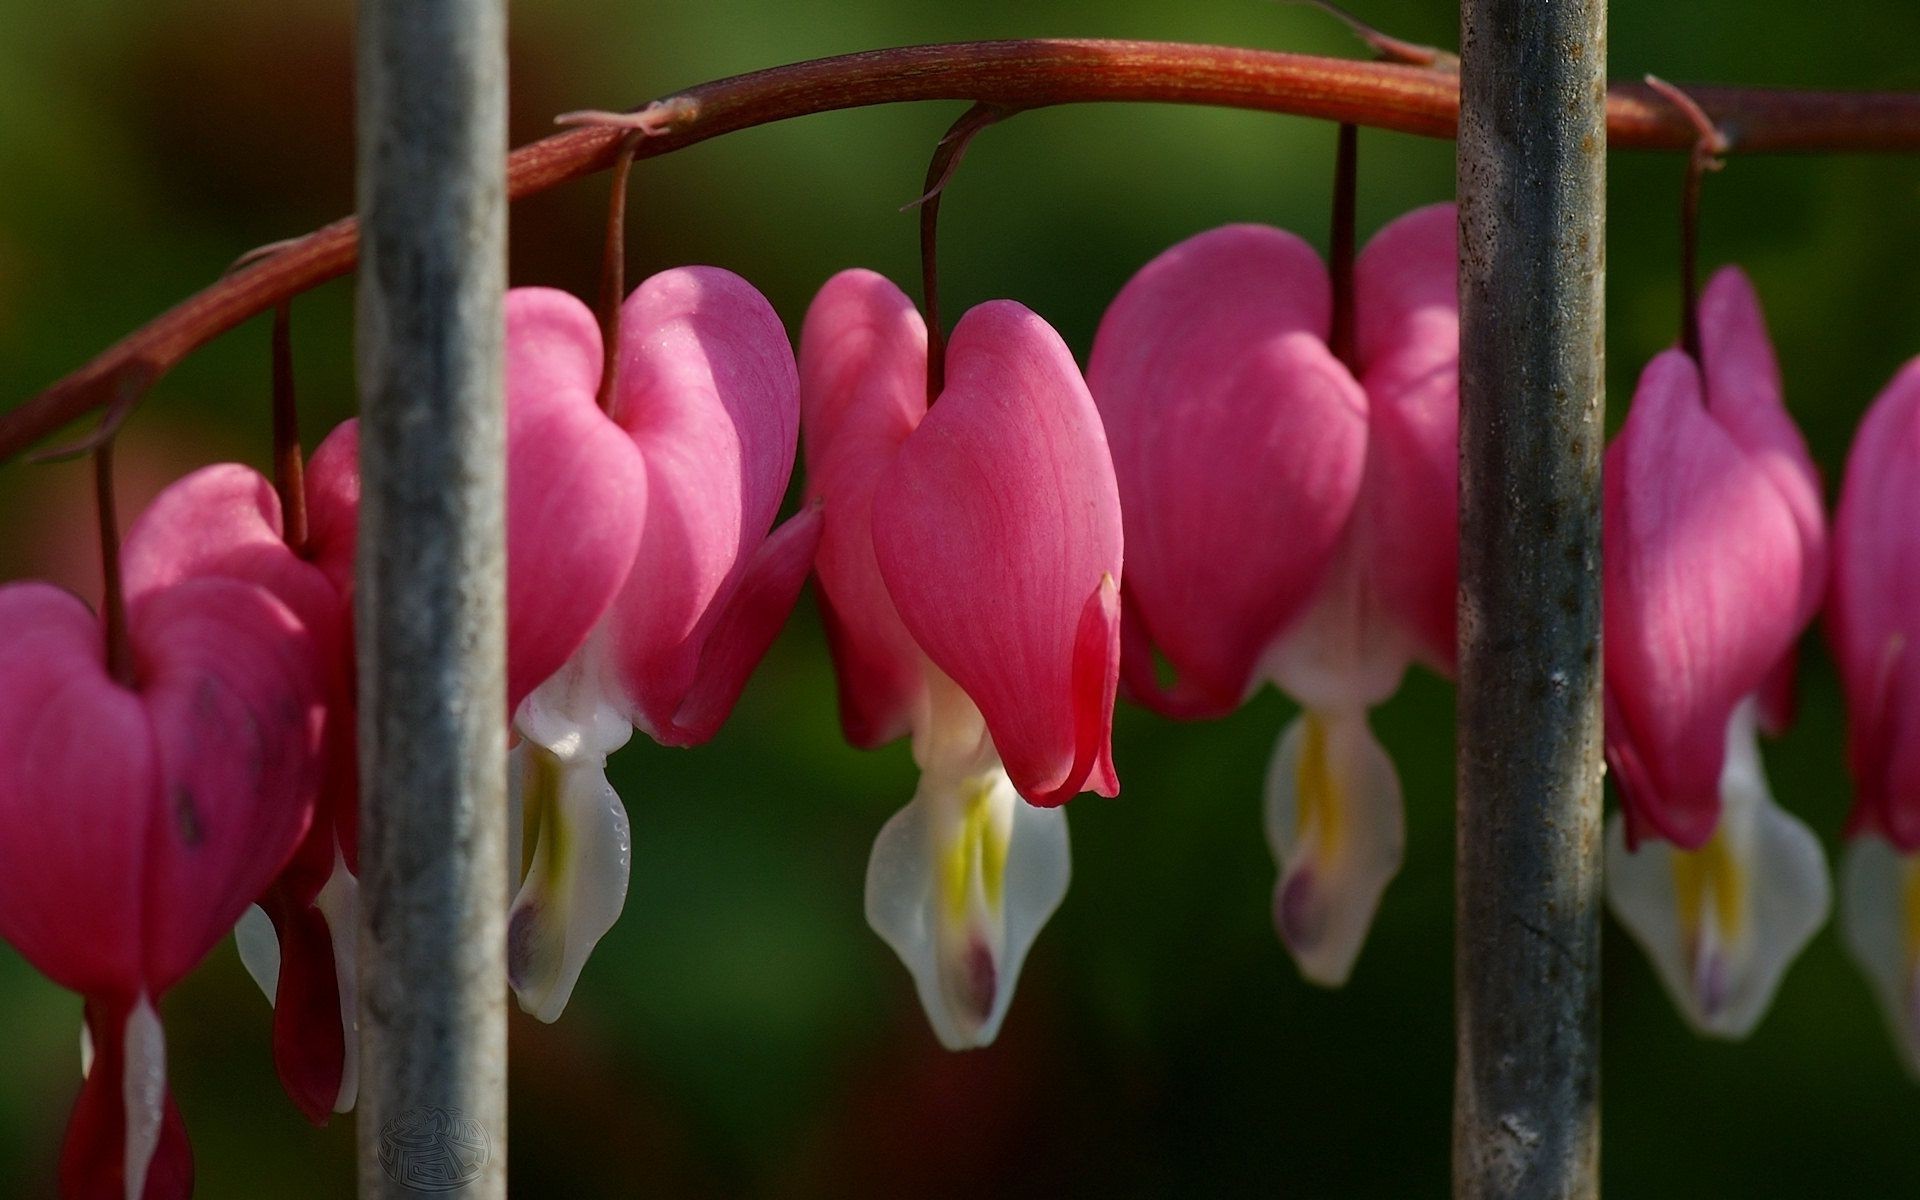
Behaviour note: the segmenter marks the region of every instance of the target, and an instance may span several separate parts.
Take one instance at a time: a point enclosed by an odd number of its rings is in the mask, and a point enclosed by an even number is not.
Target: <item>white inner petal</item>
[[[1870,983],[1905,1067],[1920,1080],[1920,856],[1903,854],[1878,836],[1864,835],[1849,843],[1842,862],[1841,930],[1849,952]]]
[[[1339,986],[1348,979],[1386,887],[1403,863],[1405,835],[1402,796],[1393,764],[1371,732],[1364,710],[1304,711],[1289,724],[1276,747],[1267,778],[1265,829],[1279,872],[1274,895],[1274,920],[1277,931],[1305,977],[1324,986]]]
[[[248,907],[236,924],[234,931],[235,942],[239,957],[247,972],[271,1004],[276,1000],[281,958],[277,934],[271,920],[261,907],[256,904]]]
[[[1758,748],[1755,703],[1748,699],[1732,715],[1720,785],[1722,816],[1712,839],[1698,851],[1684,852],[1665,842],[1648,840],[1634,854],[1626,850],[1623,819],[1617,814],[1610,820],[1607,835],[1606,891],[1610,908],[1650,957],[1664,985],[1692,1027],[1702,1034],[1731,1039],[1746,1037],[1764,1016],[1788,967],[1825,920],[1832,902],[1824,854],[1811,830],[1772,801]]]
[[[578,651],[559,670],[528,694],[515,714],[514,725],[524,738],[542,746],[563,760],[603,759],[631,739],[632,728],[612,699],[614,694],[609,685],[608,635],[598,626]]]
[[[915,724],[914,753],[923,773],[914,798],[886,823],[875,842],[866,875],[866,919],[907,966],[935,1034],[948,1049],[968,1049],[992,1043],[1003,1021],[1025,959],[1039,931],[1063,900],[1072,871],[1065,812],[1027,804],[1018,794],[995,753],[978,710],[962,690],[929,665],[929,686]]]
[[[522,1008],[542,1021],[554,1021],[563,1011],[588,956],[621,913],[627,891],[631,850],[630,829],[624,806],[604,775],[604,760],[592,756],[563,759],[529,742],[516,747],[510,755],[510,780],[526,828],[522,844],[527,854],[526,872],[509,910],[509,977]]]
[[[334,869],[314,902],[328,924],[338,990],[343,1038],[343,1058],[340,1090],[335,1100],[334,1112],[344,1113],[353,1109],[357,1098],[359,1043],[357,1013],[357,878],[349,871],[336,837]]]
[[[1412,655],[1411,645],[1396,623],[1379,612],[1361,562],[1365,547],[1350,528],[1335,562],[1307,611],[1268,649],[1260,671],[1305,708],[1327,711],[1363,711],[1382,703],[1396,691]]]
[[[141,1200],[152,1160],[157,1150],[163,1121],[166,1090],[166,1060],[164,1035],[158,1014],[143,993],[129,1014],[125,1031],[125,1067],[121,1086],[126,1117],[124,1175],[126,1200]]]

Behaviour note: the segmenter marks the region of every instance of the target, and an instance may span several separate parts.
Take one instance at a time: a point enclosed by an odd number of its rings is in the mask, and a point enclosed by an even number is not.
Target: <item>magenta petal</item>
[[[608,616],[615,669],[633,724],[669,738],[681,706],[695,686],[707,640],[773,523],[790,475],[798,434],[798,380],[791,347],[779,318],[758,291],[737,276],[714,267],[671,269],[647,280],[629,296],[622,313],[618,393],[613,414],[644,457],[647,485],[646,515],[633,570]]]
[[[972,310],[958,324],[947,352],[946,388],[882,477],[874,497],[873,528],[878,566],[904,623],[930,659],[959,685],[978,707],[1015,787],[1031,801],[1055,803],[1087,787],[1105,790],[1113,783],[1105,734],[1112,712],[1098,710],[1117,678],[1122,537],[1118,492],[1098,413],[1065,344],[1043,320],[1015,302],[995,301]]]
[[[267,905],[279,946],[280,966],[273,998],[273,1058],[284,1089],[309,1122],[317,1126],[326,1125],[340,1096],[346,1050],[333,933],[324,914],[317,908],[270,894]]]
[[[1423,662],[1446,675],[1454,661],[1457,564],[1458,371],[1457,214],[1453,204],[1439,204],[1407,213],[1381,230],[1358,257],[1355,279],[1359,371],[1370,408],[1366,476],[1355,511],[1353,536],[1364,538],[1369,601],[1406,633]]]
[[[1708,408],[1712,415],[1768,473],[1792,510],[1801,536],[1803,563],[1799,613],[1803,624],[1819,610],[1827,589],[1828,539],[1820,476],[1801,433],[1784,404],[1780,372],[1757,297],[1747,276],[1735,266],[1717,271],[1700,298],[1699,319]],[[1761,694],[1761,725],[1771,733],[1780,733],[1792,721],[1795,655],[1791,648],[1774,670]]]
[[[1158,711],[1185,716],[1219,715],[1240,704],[1262,651],[1310,600],[1340,540],[1361,481],[1367,435],[1367,397],[1324,344],[1330,307],[1326,271],[1310,247],[1293,235],[1262,226],[1234,225],[1197,235],[1160,254],[1126,285],[1102,319],[1087,375],[1110,440],[1129,546],[1128,603],[1148,646],[1158,647],[1179,678],[1171,692],[1153,683],[1152,663],[1130,653],[1129,688]]]
[[[873,498],[879,479],[926,412],[926,331],[913,303],[887,279],[867,270],[848,270],[830,278],[810,306],[803,329],[800,362],[807,496],[821,504],[823,525],[816,562],[822,613],[838,674],[841,724],[849,743],[870,749],[907,733],[924,688],[923,655],[902,623],[881,577],[873,546]]]
[[[601,371],[601,338],[591,313],[571,295],[550,289],[514,289],[507,297],[508,505],[508,711],[577,651],[624,583],[633,564],[647,499],[645,467],[632,441],[598,407],[596,392]]]
[[[0,773],[0,932],[55,981],[92,996],[160,995],[212,948],[280,870],[306,830],[319,780],[323,685],[314,645],[291,611],[257,587],[227,579],[196,578],[145,595],[128,609],[137,690],[124,689],[106,675],[100,627],[77,599],[39,584],[0,588],[0,623],[11,635],[0,652],[0,743],[7,763]]]
[[[1736,704],[1756,691],[1796,636],[1802,552],[1793,513],[1767,474],[1706,411],[1697,369],[1685,355],[1671,350],[1655,358],[1643,375],[1625,425],[1606,457],[1604,484],[1605,669],[1611,706],[1606,735],[1611,760],[1622,766],[1623,795],[1638,826],[1692,850],[1704,843],[1717,823],[1726,726]],[[1631,761],[1646,782],[1638,787],[1623,766]]]
[[[1830,601],[1831,634],[1849,709],[1849,758],[1858,796],[1854,824],[1879,829],[1906,854],[1920,849],[1920,519],[1920,367],[1920,358],[1903,367],[1870,409],[1855,436],[1835,517],[1833,586]]]
[[[357,418],[342,422],[321,442],[306,465],[305,476],[308,517],[307,558],[326,574],[343,596],[351,597],[355,566],[360,482],[358,471]]]
[[[308,828],[321,771],[319,736],[324,683],[313,647],[293,614],[261,589],[224,579],[192,579],[150,595],[129,609],[140,690],[152,719],[160,788],[146,836],[146,976],[153,995],[166,990],[205,956],[279,873]]]
[[[304,626],[318,654],[326,691],[327,773],[313,827],[280,883],[302,902],[311,901],[333,870],[338,814],[357,803],[357,765],[349,602],[322,568],[294,554],[283,542],[279,498],[272,485],[254,470],[237,464],[220,464],[199,470],[165,488],[131,527],[121,550],[126,591],[131,601],[190,577],[224,577],[259,585],[288,607]]]
[[[59,985],[84,994],[132,997],[142,985],[143,888],[149,824],[159,798],[153,730],[139,699],[107,676],[100,625],[81,600],[48,584],[24,583],[0,587],[0,761],[0,936]]]
[[[782,524],[761,544],[705,643],[694,685],[682,703],[671,732],[659,740],[669,745],[695,745],[710,739],[726,720],[750,676],[785,623],[808,576],[819,544],[822,522],[818,505],[811,505]]]

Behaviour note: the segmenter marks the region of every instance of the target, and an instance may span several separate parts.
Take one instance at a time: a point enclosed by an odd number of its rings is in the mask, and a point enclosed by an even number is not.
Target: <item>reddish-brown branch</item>
[[[909,47],[812,60],[700,85],[674,95],[667,128],[638,144],[638,158],[668,153],[735,130],[814,113],[899,101],[964,100],[1020,108],[1098,101],[1166,102],[1282,112],[1434,137],[1452,137],[1458,117],[1457,79],[1449,73],[1399,64],[1360,62],[1247,49],[1166,43],[1084,40],[1024,40]],[[345,218],[231,273],[122,340],[81,369],[0,418],[0,462],[112,398],[118,388],[158,378],[198,346],[285,299],[353,269],[357,252],[357,224]],[[1688,89],[1738,151],[1920,151],[1920,93],[1799,92],[1705,87]],[[518,199],[610,167],[627,130],[583,127],[519,148],[509,158],[509,194]],[[1608,137],[1615,148],[1690,150],[1697,134],[1682,114],[1641,83],[1614,86],[1608,100]]]

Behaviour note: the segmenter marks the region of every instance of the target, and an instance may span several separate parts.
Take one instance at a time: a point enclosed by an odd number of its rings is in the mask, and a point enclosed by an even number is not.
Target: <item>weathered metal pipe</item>
[[[1598,1195],[1598,1010],[1601,811],[1601,462],[1604,396],[1603,354],[1606,7],[1604,0],[1465,0],[1462,6],[1461,101],[1457,156],[1462,307],[1456,983],[1457,1056],[1453,1150],[1455,1200],[1590,1200]]]
[[[356,602],[361,770],[359,1195],[365,1200],[453,1191],[469,1200],[505,1197],[506,1122],[504,537],[505,11],[503,0],[363,0],[359,7],[359,208],[364,217],[357,320],[362,490]]]

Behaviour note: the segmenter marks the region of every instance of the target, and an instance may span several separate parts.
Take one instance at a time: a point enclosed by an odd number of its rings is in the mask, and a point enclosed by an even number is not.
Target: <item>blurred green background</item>
[[[840,741],[819,619],[806,600],[719,738],[693,753],[634,744],[615,761],[636,837],[628,907],[555,1027],[513,1016],[512,1181],[518,1197],[1216,1196],[1423,1197],[1446,1194],[1451,1078],[1452,690],[1417,674],[1375,720],[1406,784],[1409,850],[1350,986],[1331,994],[1300,981],[1267,923],[1273,869],[1260,836],[1259,795],[1267,754],[1291,706],[1269,690],[1228,721],[1179,727],[1127,708],[1115,729],[1124,796],[1072,804],[1076,878],[1066,904],[1039,940],[998,1046],[958,1057],[937,1049],[902,970],[860,917],[869,840],[914,786],[905,746],[857,754]],[[351,6],[343,0],[0,1],[0,405],[20,400],[213,277],[239,252],[340,216],[351,206]],[[1878,1013],[1831,927],[1814,940],[1751,1041],[1731,1047],[1689,1035],[1635,947],[1609,923],[1605,966],[1605,1186],[1620,1197],[1899,1197],[1920,1194],[1920,1090],[1898,1067]],[[1292,117],[1110,105],[1027,114],[978,141],[943,209],[947,311],[1003,295],[1036,307],[1083,355],[1104,305],[1133,270],[1172,241],[1228,220],[1268,220],[1324,244],[1333,128]],[[513,6],[514,141],[539,137],[559,110],[628,106],[686,84],[795,59],[893,44],[1018,35],[1137,36],[1352,54],[1358,47],[1326,16],[1259,0],[972,0],[968,3],[548,0]],[[1831,483],[1860,412],[1920,339],[1920,163],[1893,158],[1738,158],[1706,185],[1703,264],[1744,263],[1768,305],[1794,408]],[[930,104],[838,114],[742,133],[640,166],[634,178],[630,279],[682,262],[717,262],[756,281],[795,330],[813,288],[849,264],[914,280],[914,219],[897,208],[917,194],[930,145],[962,105]],[[196,1146],[203,1198],[334,1197],[351,1191],[352,1121],[313,1131],[281,1096],[268,1059],[268,1013],[227,944],[165,1003],[173,1076]],[[1814,86],[1920,87],[1920,8],[1905,0],[1808,5],[1790,0],[1618,0],[1611,15],[1614,76]],[[267,461],[267,328],[258,320],[200,352],[158,387],[122,441],[128,508],[188,467],[222,458]],[[77,1076],[77,1003],[0,948],[0,1196],[44,1196]],[[1678,157],[1622,153],[1612,158],[1609,341],[1616,423],[1640,365],[1675,334]],[[0,577],[43,575],[95,589],[84,467],[12,465],[0,472]],[[1765,752],[1777,795],[1834,843],[1850,793],[1841,763],[1843,713],[1825,651],[1810,645],[1801,723]],[[513,214],[513,279],[593,292],[605,183],[591,180],[520,204]],[[336,283],[299,300],[295,333],[309,442],[351,410],[350,286]],[[1452,192],[1451,145],[1371,132],[1362,136],[1361,229]],[[1433,0],[1353,0],[1361,15],[1404,37],[1452,46],[1455,9]]]

